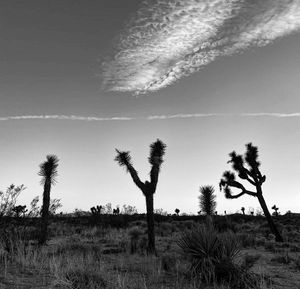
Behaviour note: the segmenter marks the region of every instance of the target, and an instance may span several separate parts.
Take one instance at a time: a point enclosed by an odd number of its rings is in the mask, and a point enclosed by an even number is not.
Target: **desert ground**
[[[248,279],[246,283],[239,284],[225,277],[214,278],[208,282],[203,280],[201,272],[193,272],[191,256],[185,253],[179,245],[179,241],[185,232],[193,232],[198,226],[205,228],[207,221],[205,216],[171,216],[155,215],[156,255],[147,255],[147,229],[146,216],[142,214],[126,215],[104,215],[96,216],[88,215],[82,216],[54,216],[50,219],[48,239],[46,245],[40,246],[37,241],[39,232],[39,218],[2,218],[0,241],[0,288],[18,288],[22,289],[45,288],[80,288],[84,289],[101,288],[163,289],[228,288],[300,288],[300,215],[292,214],[275,217],[275,221],[284,238],[284,242],[280,243],[275,241],[263,216],[254,216],[238,214],[223,216],[213,216],[213,230],[220,235],[228,233],[238,242],[238,251],[234,258],[234,262],[241,270],[237,272],[239,280]]]

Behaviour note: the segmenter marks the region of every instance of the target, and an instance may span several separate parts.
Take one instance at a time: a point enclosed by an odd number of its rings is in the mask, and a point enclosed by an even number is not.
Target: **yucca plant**
[[[39,243],[42,244],[46,243],[48,232],[48,221],[49,215],[50,197],[51,185],[55,185],[57,174],[58,176],[57,169],[59,160],[57,156],[55,155],[47,155],[46,157],[46,161],[40,164],[40,170],[38,174],[38,175],[42,177],[41,183],[44,187],[43,196],[43,202],[41,215],[42,217],[41,227],[41,231]]]
[[[216,195],[214,194],[214,190],[215,191],[213,186],[201,186],[200,188],[199,205],[202,212],[207,215],[211,215],[210,216],[214,214],[216,207],[216,203],[215,198],[216,200]]]
[[[153,254],[156,252],[155,247],[154,221],[154,211],[153,196],[156,190],[161,165],[163,162],[163,157],[165,153],[166,145],[160,140],[158,139],[150,145],[150,155],[148,160],[151,165],[150,178],[150,182],[148,181],[142,182],[139,177],[137,172],[133,166],[131,159],[130,152],[128,151],[120,151],[116,149],[117,155],[114,160],[121,166],[125,167],[130,174],[133,180],[136,185],[143,193],[146,199],[147,220],[148,230],[148,253]]]
[[[234,262],[239,252],[239,244],[233,233],[225,233],[221,234],[216,231],[213,226],[199,226],[191,231],[187,231],[182,234],[178,241],[178,246],[183,250],[184,255],[188,257],[191,263],[191,271],[194,276],[200,277],[205,283],[209,283],[219,278],[220,273],[221,274],[227,277],[231,270],[235,267]],[[221,268],[224,269],[222,273]]]

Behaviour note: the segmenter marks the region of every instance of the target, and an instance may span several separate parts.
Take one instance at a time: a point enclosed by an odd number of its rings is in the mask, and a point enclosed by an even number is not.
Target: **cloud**
[[[203,113],[187,114],[179,113],[181,114],[165,115],[153,115],[145,117],[126,117],[122,116],[118,117],[102,117],[88,116],[66,115],[34,115],[12,116],[0,117],[0,121],[23,120],[56,120],[79,121],[91,122],[114,121],[123,121],[142,120],[146,120],[150,121],[155,120],[183,119],[190,118],[199,118],[222,117],[261,117],[284,118],[289,118],[300,117],[300,112],[292,113],[275,113],[260,112],[256,113],[236,113],[238,114],[230,113]]]
[[[130,91],[138,94],[158,90],[171,84],[181,78],[198,71],[204,66],[222,56],[231,55],[241,52],[253,46],[265,46],[276,39],[300,30],[300,0],[146,0],[128,23],[119,39],[116,53],[112,59],[103,64],[103,84],[108,90],[119,91]]]
[[[0,117],[0,121],[19,120],[32,120],[36,119],[47,120],[62,120],[81,121],[85,121],[89,122],[96,121],[126,121],[131,120],[134,118],[126,117],[102,117],[86,116],[66,115],[25,115],[21,116],[14,116]]]

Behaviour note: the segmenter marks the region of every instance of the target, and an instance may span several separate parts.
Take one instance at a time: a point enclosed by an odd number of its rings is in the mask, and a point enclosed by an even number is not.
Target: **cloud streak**
[[[253,46],[264,46],[271,43],[276,39],[300,30],[300,0],[164,0],[146,0],[128,23],[119,39],[117,51],[113,58],[103,64],[103,84],[108,90],[119,91],[129,91],[137,93],[144,93],[158,90],[171,84],[181,78],[196,72],[221,56],[227,56],[242,52]]]
[[[260,117],[283,118],[296,118],[300,117],[300,112],[292,113],[275,113],[260,112],[256,113],[203,113],[187,114],[179,113],[181,114],[165,115],[152,115],[145,117],[129,117],[125,116],[109,117],[84,116],[74,115],[32,115],[12,116],[0,117],[0,121],[15,121],[38,120],[59,120],[74,121],[95,122],[118,121],[122,121],[145,120],[149,121],[160,120],[185,119],[194,118],[203,118],[226,117]]]

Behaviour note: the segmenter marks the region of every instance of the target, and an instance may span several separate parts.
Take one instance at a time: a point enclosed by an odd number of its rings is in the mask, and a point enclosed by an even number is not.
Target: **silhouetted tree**
[[[246,189],[243,184],[237,181],[234,173],[229,171],[225,171],[219,185],[220,185],[220,190],[223,190],[226,198],[235,199],[240,197],[246,194],[258,198],[260,204],[272,232],[276,236],[276,241],[281,242],[283,241],[282,237],[279,232],[270,214],[263,196],[262,191],[262,184],[266,181],[266,176],[261,174],[259,168],[260,164],[258,161],[258,149],[250,143],[246,145],[246,152],[244,156],[236,154],[235,150],[229,154],[230,158],[229,163],[231,163],[233,170],[237,172],[240,179],[247,181],[255,187],[255,191],[251,191]],[[237,194],[233,194],[231,188],[238,188],[241,192]]]
[[[277,208],[275,204],[272,208],[274,211],[273,215],[277,217],[279,215],[278,211],[279,209],[278,206]]]
[[[47,238],[49,210],[50,202],[50,196],[51,186],[55,184],[56,182],[56,176],[58,175],[57,170],[59,160],[57,156],[53,155],[47,155],[46,157],[46,161],[40,164],[40,170],[38,174],[38,175],[42,177],[41,183],[44,187],[43,195],[43,199],[42,212],[41,211],[42,218],[41,231],[39,243],[42,244],[46,243]]]
[[[103,207],[98,205],[95,207],[90,208],[91,212],[93,216],[100,216],[101,214],[102,208]]]
[[[118,206],[116,209],[113,209],[113,213],[114,215],[118,215],[120,212],[120,210]]]
[[[201,186],[200,188],[199,205],[202,212],[204,212],[205,215],[209,215],[210,216],[214,214],[216,207],[216,203],[215,198],[216,200],[216,196],[214,193],[214,187],[212,186]]]
[[[244,216],[245,214],[245,208],[243,207],[242,206],[241,210],[243,214]]]
[[[160,168],[163,161],[163,157],[165,153],[166,145],[160,140],[158,139],[150,145],[150,155],[148,160],[151,165],[150,178],[150,182],[148,181],[142,182],[139,177],[137,172],[133,166],[131,160],[130,151],[120,151],[116,149],[117,155],[115,159],[119,164],[120,166],[124,166],[131,176],[133,180],[136,185],[143,193],[146,199],[147,218],[148,232],[148,254],[156,254],[155,247],[154,219],[154,211],[153,196],[156,190]]]
[[[177,208],[176,207],[175,212],[177,215],[178,216],[180,212],[181,211]]]

